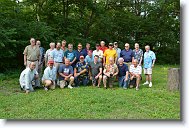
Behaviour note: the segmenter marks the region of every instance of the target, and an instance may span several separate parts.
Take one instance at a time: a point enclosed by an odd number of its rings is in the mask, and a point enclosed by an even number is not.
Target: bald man
[[[19,79],[21,90],[23,90],[27,93],[28,93],[30,92],[35,90],[33,88],[32,85],[35,85],[35,80],[38,79],[38,73],[35,68],[36,66],[35,62],[31,62],[28,67],[24,70],[22,72]]]

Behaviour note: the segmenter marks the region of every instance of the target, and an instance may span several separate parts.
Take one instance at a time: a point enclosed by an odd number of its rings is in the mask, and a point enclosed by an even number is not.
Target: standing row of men
[[[21,73],[20,77],[20,81],[21,89],[27,90],[25,92],[33,91],[32,85],[38,87],[40,86],[40,80],[42,72],[44,62],[46,67],[43,74],[42,80],[45,90],[48,90],[49,88],[54,89],[56,85],[59,85],[61,89],[68,85],[68,88],[79,87],[81,84],[86,86],[92,79],[92,85],[95,86],[100,87],[101,81],[103,79],[104,88],[107,88],[107,83],[111,89],[112,88],[115,77],[118,78],[119,86],[127,90],[129,83],[136,86],[136,90],[138,90],[141,78],[142,68],[142,61],[144,61],[144,73],[146,76],[146,82],[143,84],[149,84],[150,88],[152,85],[152,67],[154,66],[156,58],[154,52],[150,50],[149,45],[145,46],[146,51],[143,57],[143,51],[139,48],[139,44],[135,42],[135,49],[131,50],[128,43],[125,44],[125,49],[121,50],[118,46],[118,42],[109,43],[108,47],[105,46],[105,42],[101,40],[100,44],[96,44],[96,48],[93,52],[90,48],[90,44],[88,43],[86,44],[86,48],[82,50],[82,45],[80,42],[78,45],[78,49],[73,51],[73,44],[68,44],[68,49],[66,46],[66,42],[64,39],[61,43],[57,43],[55,49],[55,43],[50,43],[50,48],[45,52],[44,48],[40,46],[41,44],[39,40],[36,42],[34,38],[30,38],[30,43],[32,44],[27,46],[24,51],[24,64],[27,68]]]

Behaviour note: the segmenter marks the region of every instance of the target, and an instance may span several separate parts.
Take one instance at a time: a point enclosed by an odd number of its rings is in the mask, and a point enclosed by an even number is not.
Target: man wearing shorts
[[[146,52],[144,54],[144,73],[146,76],[146,82],[142,85],[146,85],[149,84],[149,87],[152,87],[152,68],[153,68],[155,63],[156,57],[154,52],[150,50],[150,46],[148,45],[146,45],[145,48]]]

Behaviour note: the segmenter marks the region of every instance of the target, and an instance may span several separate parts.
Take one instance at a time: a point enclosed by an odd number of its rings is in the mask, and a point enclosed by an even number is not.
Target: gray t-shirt
[[[91,72],[93,77],[97,75],[98,75],[99,71],[100,73],[100,68],[102,68],[102,64],[98,62],[95,64],[93,60],[89,65],[91,69]]]

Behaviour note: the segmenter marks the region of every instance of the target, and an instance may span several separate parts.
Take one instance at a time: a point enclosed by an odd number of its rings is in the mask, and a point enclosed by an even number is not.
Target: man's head
[[[92,54],[92,50],[89,50],[88,53],[88,54],[91,58]]]
[[[51,69],[53,67],[54,63],[54,61],[52,59],[48,61],[48,65]]]
[[[108,47],[109,45],[109,49],[113,49],[113,43],[109,43]]]
[[[36,66],[35,62],[32,62],[29,64],[29,68],[32,70],[34,70]]]
[[[66,40],[63,40],[62,42],[62,46],[65,47],[66,45]]]
[[[33,47],[35,44],[35,39],[33,38],[30,39],[30,43]]]
[[[89,50],[90,48],[90,44],[88,43],[86,43],[86,49]]]
[[[105,46],[105,42],[103,41],[100,42],[101,47],[104,47]]]
[[[69,43],[71,44],[68,44],[68,50],[71,51],[73,50],[73,44]]]
[[[118,61],[120,65],[123,65],[124,59],[123,58],[119,58]]]
[[[78,50],[82,50],[82,44],[80,42],[78,45]]]
[[[118,43],[116,42],[114,42],[114,48],[118,48]]]
[[[41,43],[38,39],[36,42],[36,45],[40,47],[41,45]]]
[[[94,62],[97,63],[99,58],[98,54],[97,56],[96,54],[94,57]]]
[[[146,44],[145,49],[147,53],[150,49],[150,46],[148,45],[147,46]]]
[[[54,49],[55,48],[55,44],[56,43],[52,42],[49,44],[50,48],[50,49]]]
[[[129,50],[130,47],[128,43],[125,44],[125,49],[128,50]]]
[[[69,59],[65,59],[65,65],[68,66],[70,65],[70,60]]]
[[[134,67],[137,67],[138,63],[138,60],[136,59],[134,59],[133,62]]]
[[[84,60],[84,56],[82,54],[80,57],[80,62],[82,62],[83,64]]]
[[[56,46],[56,47],[59,51],[61,47],[61,43],[58,42]]]
[[[135,49],[138,50],[139,48],[139,44],[137,43],[135,43]]]
[[[110,65],[114,64],[114,58],[112,57],[110,57],[109,60]]]
[[[96,50],[99,50],[100,45],[98,44],[96,44]]]

